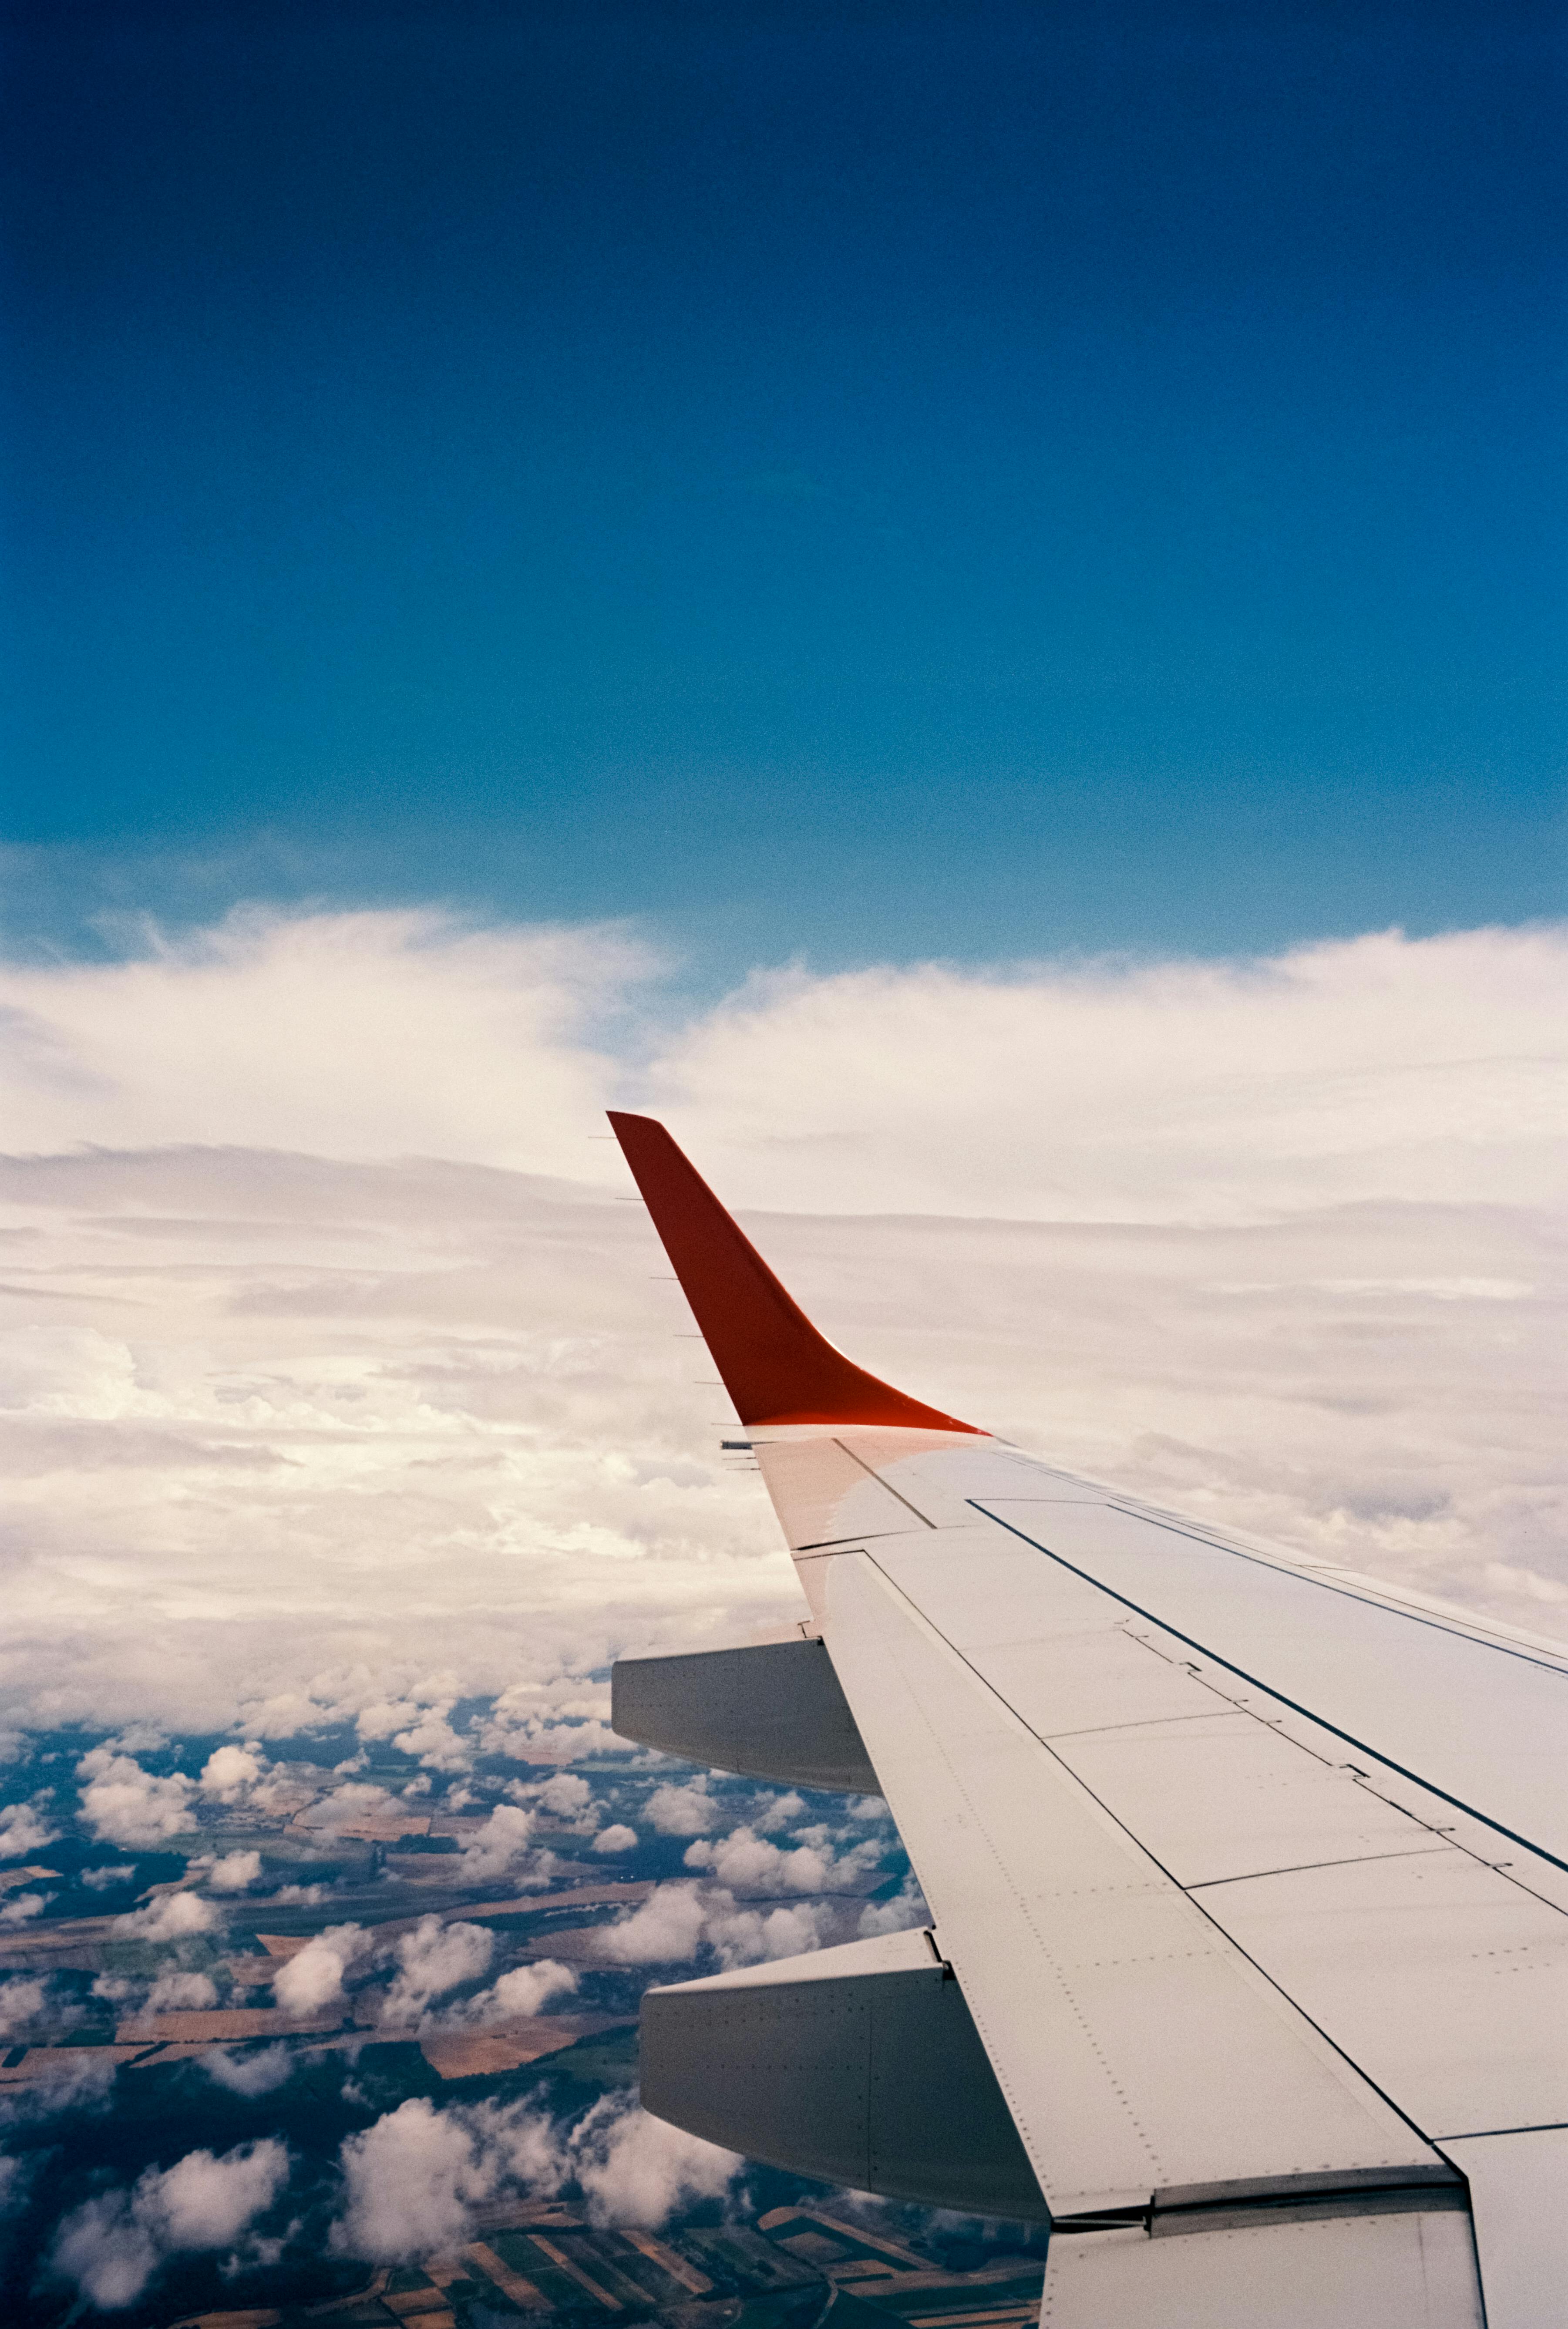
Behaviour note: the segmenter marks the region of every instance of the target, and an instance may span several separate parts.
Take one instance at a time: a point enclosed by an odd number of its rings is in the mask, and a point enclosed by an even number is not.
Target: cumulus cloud
[[[591,1800],[591,1789],[588,1781],[577,1774],[563,1771],[554,1774],[539,1790],[539,1801],[543,1808],[560,1818],[580,1818],[588,1809]]]
[[[804,1901],[766,1910],[740,1904],[726,1885],[679,1881],[658,1886],[645,1902],[594,1936],[597,1954],[615,1963],[656,1966],[691,1962],[704,1947],[712,1949],[725,1966],[798,1955],[818,1947],[832,1936],[836,1912],[827,1903]]]
[[[592,1848],[596,1853],[617,1854],[636,1847],[638,1842],[637,1831],[626,1824],[614,1823],[601,1829],[594,1839]]]
[[[876,1938],[896,1931],[912,1929],[930,1924],[930,1911],[912,1872],[895,1895],[883,1901],[868,1903],[860,1915],[855,1936],[862,1938]]]
[[[662,2225],[680,2207],[699,2200],[722,2198],[745,2163],[739,2156],[647,2115],[625,2094],[603,2096],[575,2129],[571,2152],[571,2165],[594,2221],[606,2225],[628,2224],[650,2229]]]
[[[287,2012],[302,2016],[316,2015],[345,2001],[344,1978],[348,1968],[372,1947],[369,1938],[358,1924],[349,1923],[316,1934],[302,1949],[284,1962],[272,1980],[275,2003]]]
[[[197,2058],[208,2076],[217,2084],[242,2097],[252,2098],[274,2091],[289,2079],[302,2057],[280,2042],[257,2051],[234,2051],[222,2047],[207,2051]]]
[[[12,1976],[0,1982],[0,2037],[9,2038],[14,2032],[34,2022],[43,2013],[47,1994],[47,1985],[43,1980]]]
[[[241,1892],[260,1881],[261,1871],[260,1853],[253,1849],[233,1851],[204,1862],[194,1862],[189,1864],[193,1871],[201,1870],[203,1882],[213,1891],[225,1894]]]
[[[80,1814],[99,1840],[152,1849],[187,1831],[192,1825],[189,1809],[192,1783],[184,1774],[158,1777],[148,1773],[133,1759],[103,1747],[90,1751],[77,1763],[77,1777],[87,1781],[80,1793]]]
[[[767,1911],[736,1907],[732,1896],[720,1891],[708,1901],[704,1933],[724,1967],[793,1957],[820,1947],[832,1930],[833,1912],[823,1904],[802,1903]]]
[[[361,1739],[374,1740],[390,1739],[400,1750],[416,1758],[428,1771],[457,1772],[468,1769],[472,1760],[472,1747],[454,1731],[449,1720],[454,1699],[449,1695],[444,1702],[420,1703],[416,1697],[400,1702],[381,1702],[362,1711],[355,1724]]]
[[[99,2310],[118,2310],[136,2303],[162,2261],[171,2254],[228,2248],[275,2202],[290,2173],[287,2146],[270,2138],[242,2145],[220,2157],[204,2149],[190,2153],[166,2170],[146,2170],[129,2192],[120,2189],[89,2200],[65,2216],[57,2230],[50,2258],[51,2268]]]
[[[492,1986],[444,2008],[434,2019],[442,2026],[484,2028],[539,2014],[552,2000],[574,1993],[579,1984],[575,1970],[555,1960],[546,1959],[520,1966],[501,1975]]]
[[[597,1953],[614,1961],[628,1964],[656,1964],[685,1961],[694,1957],[703,1937],[705,1914],[704,1900],[696,1884],[671,1883],[657,1886],[648,1899],[628,1915],[599,1931],[595,1940]]]
[[[473,2002],[477,2018],[499,2020],[536,2016],[551,2000],[576,1991],[579,1977],[571,1968],[551,1958],[515,1967],[501,1976],[490,1990]]]
[[[378,1815],[392,1802],[388,1789],[372,1783],[350,1781],[339,1787],[301,1815],[303,1825],[332,1833]]]
[[[212,1931],[220,1922],[217,1914],[209,1902],[192,1891],[177,1890],[161,1895],[145,1906],[115,1919],[113,1930],[121,1937],[153,1942],[173,1941]]]
[[[720,1810],[708,1793],[708,1784],[705,1775],[682,1785],[665,1783],[651,1793],[645,1806],[645,1816],[658,1834],[670,1836],[703,1834],[717,1824]]]
[[[565,2173],[555,2133],[548,2117],[522,2105],[507,2109],[494,2104],[439,2110],[424,2097],[408,2099],[365,2131],[345,2139],[340,2156],[345,2189],[345,2207],[332,2229],[332,2245],[340,2251],[380,2262],[401,2262],[454,2246],[466,2237],[474,2207],[508,2188],[534,2195],[558,2191]]]
[[[160,1973],[146,1998],[145,2011],[153,2014],[177,2010],[203,2010],[214,2007],[218,2002],[218,1991],[211,1978],[203,1973],[170,1968]]]
[[[443,1925],[439,1917],[430,1914],[421,1919],[414,1930],[399,1938],[393,1948],[399,1970],[382,2006],[382,2022],[392,2026],[420,2023],[434,1998],[480,1978],[487,1969],[494,1953],[495,1937],[489,1928],[460,1921]]]
[[[588,1144],[612,1077],[589,1024],[636,967],[585,933],[466,930],[433,916],[250,917],[124,961],[0,973],[15,1045],[6,1121],[24,1155],[0,1163],[18,1330],[0,1351],[7,1504],[17,1515],[0,1685],[6,1727],[154,1719],[256,1742],[388,1709],[392,1739],[438,1770],[462,1770],[473,1742],[536,1768],[616,1748],[588,1673],[619,1652],[741,1636],[797,1612],[799,1595],[758,1481],[719,1466],[723,1398],[694,1381],[685,1314],[611,1146]],[[763,978],[665,1035],[639,1028],[634,1101],[661,1108],[824,1329],[875,1371],[1078,1469],[1526,1625],[1552,1624],[1564,1588],[1560,1452],[1541,1396],[1563,1325],[1548,1212],[1557,1203],[1563,930],[1369,938],[1239,964],[1061,964]],[[187,1782],[152,1779],[124,1741],[86,1779],[88,1825],[118,1845],[156,1850],[188,1825]],[[471,1743],[454,1711],[490,1693],[505,1702]]]
[[[404,2262],[458,2245],[470,2230],[477,2208],[503,2195],[552,2197],[575,2181],[595,2221],[655,2227],[686,2202],[723,2196],[744,2163],[735,2155],[652,2119],[624,2095],[602,2097],[573,2126],[560,2125],[525,2104],[437,2107],[423,2098],[410,2099],[341,2146],[345,2205],[331,2233],[337,2250],[380,2262]]]
[[[534,1824],[532,1813],[512,1803],[495,1806],[484,1825],[464,1846],[459,1855],[461,1881],[470,1883],[488,1881],[514,1872],[526,1858]]]
[[[213,1751],[203,1769],[198,1783],[202,1795],[226,1804],[236,1803],[260,1780],[266,1768],[266,1759],[258,1748],[225,1745]]]
[[[685,1865],[708,1872],[723,1886],[743,1892],[781,1892],[817,1893],[853,1879],[865,1863],[880,1856],[880,1846],[858,1846],[838,1861],[818,1843],[804,1843],[788,1852],[758,1835],[750,1825],[740,1825],[720,1841],[698,1840],[684,1854]]]
[[[15,1926],[28,1921],[41,1915],[48,1903],[54,1896],[30,1892],[12,1895],[0,1909],[0,1926]]]
[[[41,1850],[57,1838],[59,1832],[48,1826],[35,1806],[30,1804],[14,1804],[0,1809],[0,1859],[25,1857]]]
[[[136,1866],[133,1862],[103,1864],[80,1871],[80,1881],[91,1890],[104,1890],[127,1881],[136,1874]]]

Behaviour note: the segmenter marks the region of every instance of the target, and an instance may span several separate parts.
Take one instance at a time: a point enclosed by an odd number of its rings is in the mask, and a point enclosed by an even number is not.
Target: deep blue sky
[[[562,1],[557,6],[36,0],[8,13],[3,134],[7,834],[35,844],[16,925],[57,928],[102,900],[202,914],[241,894],[450,898],[525,915],[642,914],[729,962],[1122,947],[1229,950],[1401,920],[1413,929],[1561,910],[1565,498],[1563,12],[1517,5],[1039,0],[1033,6]]]

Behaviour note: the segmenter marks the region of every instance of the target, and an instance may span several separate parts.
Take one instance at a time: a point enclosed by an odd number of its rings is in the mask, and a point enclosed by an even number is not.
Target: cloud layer
[[[774,975],[673,1030],[651,1017],[648,961],[616,932],[466,930],[432,915],[244,916],[177,948],[150,938],[137,960],[0,973],[13,1159],[0,1167],[7,1334],[0,1349],[8,1643],[0,1664],[0,1722],[162,1722],[277,1738],[326,1711],[454,1772],[472,1751],[453,1714],[462,1698],[502,1693],[490,1744],[546,1755],[562,1717],[603,1719],[603,1696],[577,1678],[620,1649],[740,1634],[794,1612],[798,1595],[757,1480],[717,1454],[727,1410],[612,1146],[595,1144],[606,1099],[656,1105],[829,1334],[881,1373],[1069,1465],[1540,1626],[1568,1625],[1559,1452],[1540,1395],[1561,1326],[1561,1014],[1568,939],[1554,929],[1368,938],[1263,962]],[[193,1789],[105,1750],[89,1811],[105,1842],[144,1848],[177,1833]],[[652,1815],[694,1841],[705,1833],[696,1799]],[[229,1802],[253,1782],[236,1761],[202,1786]],[[496,1830],[481,1849],[515,1868],[515,1842]]]

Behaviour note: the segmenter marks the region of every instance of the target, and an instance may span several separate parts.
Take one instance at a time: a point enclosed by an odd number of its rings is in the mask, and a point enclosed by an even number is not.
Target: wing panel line
[[[936,1626],[898,1580],[868,1551],[862,1556],[910,1612],[921,1628],[933,1636],[1040,1746],[1072,1786],[1080,1789],[1182,1897],[1204,1918],[1225,1949],[1233,1950],[1267,1985],[1382,2102],[1426,2145],[1434,2140],[1352,2055],[1283,1987],[1280,1981],[1222,1926],[1190,1888],[1183,1886],[1153,1850],[1131,1830],[1114,1810],[1075,1772],[984,1674]],[[936,1743],[946,1759],[946,1751],[939,1739]],[[1002,2077],[1001,2066],[997,2064],[998,2078]]]
[[[1392,1594],[1386,1600],[1355,1589],[1323,1572],[1206,1535],[1167,1516],[1157,1515],[1108,1494],[1105,1500],[1109,1508],[1250,1564],[1263,1567],[1366,1607],[1388,1610],[1392,1604],[1395,1613],[1428,1628],[1516,1658],[1568,1681],[1568,1672],[1561,1663],[1538,1654],[1533,1654],[1454,1622],[1448,1622],[1410,1603],[1396,1600]],[[1001,1525],[1011,1526],[972,1498],[965,1500]],[[1009,1500],[993,1497],[993,1503]]]
[[[1514,1830],[1440,1787],[1417,1771],[1412,1770],[1286,1694],[1276,1686],[1267,1683],[1157,1615],[1081,1567],[1046,1547],[976,1500],[968,1498],[970,1507],[1046,1558],[1129,1610],[1263,1693],[1373,1759],[1512,1843],[1568,1872],[1568,1862],[1541,1844]],[[1550,1672],[1561,1673],[1561,1669],[1549,1666],[1542,1660],[1526,1660]],[[1282,1565],[1259,1561],[1257,1565],[1284,1569]],[[1477,1646],[1490,1647],[1495,1645],[1482,1643]],[[1433,1630],[1445,1631],[1450,1629],[1434,1627]],[[1193,1542],[1204,1542],[1208,1541],[1194,1538]],[[1187,1532],[1173,1531],[1179,1535]],[[1297,1573],[1287,1570],[1286,1574]]]

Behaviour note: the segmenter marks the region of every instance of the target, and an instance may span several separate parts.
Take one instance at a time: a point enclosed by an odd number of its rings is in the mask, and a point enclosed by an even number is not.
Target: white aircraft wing
[[[809,2175],[936,2204],[1052,2222],[1041,2319],[1057,2329],[1544,2329],[1568,2317],[1568,1652],[1350,1572],[1266,1549],[1047,1466],[864,1374],[816,1333],[659,1125],[619,1115],[611,1121],[752,1447],[797,1564],[810,1614],[789,1640],[617,1665],[614,1724],[624,1734],[743,1773],[884,1795],[930,1909],[931,1926],[648,1993],[643,2013],[646,2107],[700,2134]]]

